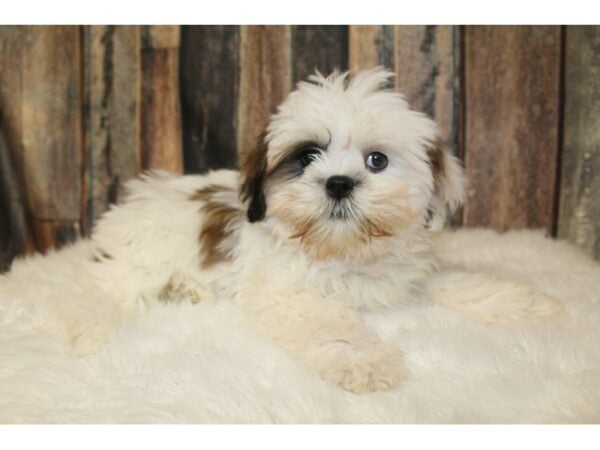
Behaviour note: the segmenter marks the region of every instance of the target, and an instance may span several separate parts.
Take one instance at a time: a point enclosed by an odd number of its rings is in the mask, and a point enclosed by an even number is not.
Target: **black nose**
[[[329,195],[334,199],[339,200],[343,198],[348,196],[354,188],[355,184],[354,180],[346,176],[335,175],[329,178],[326,183],[326,189]]]

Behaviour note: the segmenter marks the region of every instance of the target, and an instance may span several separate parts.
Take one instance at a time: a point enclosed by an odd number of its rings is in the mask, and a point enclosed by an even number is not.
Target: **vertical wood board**
[[[233,168],[237,160],[236,114],[237,100],[239,37],[239,26],[182,26],[180,61],[181,96],[183,132],[184,169],[186,173],[202,173],[210,169]]]
[[[75,26],[37,26],[28,28],[23,44],[24,48],[22,71],[22,115],[23,169],[30,216],[39,220],[59,220],[78,221],[81,216],[81,170],[82,158],[81,45],[79,28]]]
[[[395,58],[396,88],[407,97],[412,109],[423,112],[433,119],[438,123],[442,140],[454,154],[461,153],[458,149],[458,128],[457,105],[460,100],[458,64],[460,58],[457,35],[459,27],[451,26],[397,26],[395,36]]]
[[[334,70],[346,71],[348,67],[348,26],[328,25],[324,26],[292,26],[292,78],[294,83],[305,79],[317,70],[326,76]]]
[[[600,259],[600,26],[566,26],[565,60],[564,137],[561,162],[560,198],[558,224],[558,236],[569,240],[591,255]]]
[[[259,136],[265,128],[269,118],[291,88],[290,58],[290,31],[288,26],[242,26],[240,46],[240,63],[241,67],[237,118],[238,130],[238,151],[240,155],[253,148]]]
[[[492,227],[502,230],[527,227],[552,229],[557,167],[558,146],[560,58],[560,28],[553,26],[534,27],[518,26],[477,26],[466,28],[465,42],[466,60],[466,136],[466,169],[470,184],[464,212],[465,224]]]
[[[349,69],[352,75],[362,70],[370,69],[376,66],[381,66],[394,71],[394,26],[384,25],[351,25],[349,28]]]
[[[87,159],[86,176],[88,221],[90,226],[108,208],[109,204],[117,202],[123,195],[123,182],[136,176],[141,168],[140,140],[141,54],[139,26],[90,26],[85,29],[86,57],[87,134]]]
[[[180,26],[143,26],[142,31],[142,97],[141,101],[142,107],[141,131],[142,169],[161,169],[177,173],[183,172],[182,132],[179,81],[179,56]]]
[[[26,247],[27,235],[27,229],[25,220],[24,201],[21,195],[21,190],[9,147],[1,116],[0,119],[0,274],[9,269],[12,260],[15,256],[24,252]],[[0,58],[2,58],[2,52],[0,49]]]

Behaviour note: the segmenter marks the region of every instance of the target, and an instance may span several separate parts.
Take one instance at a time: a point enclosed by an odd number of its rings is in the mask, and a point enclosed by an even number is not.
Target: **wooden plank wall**
[[[317,69],[326,74],[335,69],[355,71],[380,64],[396,72],[396,88],[406,95],[414,108],[425,112],[438,120],[445,144],[464,161],[470,181],[467,201],[453,223],[500,229],[537,227],[569,240],[600,259],[600,46],[600,27],[514,26],[101,26],[0,26],[0,270],[5,269],[14,254],[57,247],[89,233],[101,213],[122,197],[122,182],[149,168],[191,173],[236,165],[239,153],[251,148],[273,110],[295,84]]]
[[[570,240],[600,260],[600,58],[600,27],[572,26],[566,28],[565,38],[564,85],[563,147],[561,162],[560,193],[558,225],[558,236]]]

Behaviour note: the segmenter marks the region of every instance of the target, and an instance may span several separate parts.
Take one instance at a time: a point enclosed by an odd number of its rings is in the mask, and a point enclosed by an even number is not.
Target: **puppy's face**
[[[307,255],[316,259],[341,257],[364,251],[376,242],[410,233],[427,225],[439,226],[443,222],[447,204],[453,207],[463,198],[462,173],[456,161],[435,145],[437,138],[437,128],[434,122],[417,112],[411,111],[401,95],[380,88],[389,81],[392,74],[379,68],[360,74],[348,83],[345,75],[334,74],[326,79],[319,75],[311,77],[312,83],[300,83],[297,90],[289,95],[271,120],[262,146],[247,155],[241,171],[245,179],[241,194],[249,201],[248,217],[251,222],[265,220],[284,238],[298,242]]]

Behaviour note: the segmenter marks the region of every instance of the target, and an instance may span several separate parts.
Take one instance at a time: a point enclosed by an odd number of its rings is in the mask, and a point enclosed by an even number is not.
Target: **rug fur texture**
[[[520,280],[560,300],[569,315],[562,323],[540,325],[486,326],[441,305],[415,302],[364,317],[370,327],[386,339],[396,341],[405,352],[410,377],[396,390],[359,396],[339,389],[305,369],[273,343],[252,333],[236,304],[226,298],[194,304],[149,302],[130,318],[114,320],[114,292],[95,279],[91,242],[85,240],[59,252],[15,261],[10,272],[0,277],[0,423],[545,423],[600,422],[600,266],[569,245],[544,238],[540,232],[520,231],[501,235],[491,231],[462,229],[456,232],[442,232],[436,239],[435,250],[442,263]],[[75,355],[63,329],[107,320],[115,325],[105,333],[106,344],[83,355]],[[173,240],[183,218],[174,213],[163,216],[173,222]],[[175,249],[179,244],[162,233],[159,245]]]

